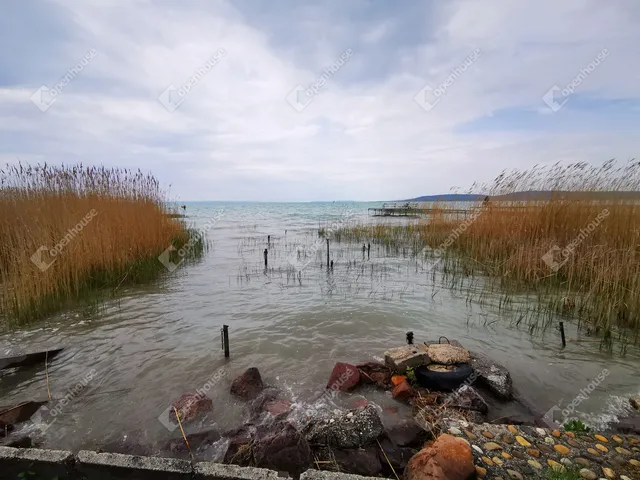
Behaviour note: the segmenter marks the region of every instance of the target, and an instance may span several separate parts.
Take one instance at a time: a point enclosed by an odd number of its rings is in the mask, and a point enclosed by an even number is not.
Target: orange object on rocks
[[[391,377],[391,379],[394,386],[396,386],[398,385],[407,379],[407,377],[402,375],[396,375]]]
[[[406,399],[411,397],[415,394],[412,388],[405,379],[403,382],[397,385],[393,389],[392,394],[393,398],[400,399]]]

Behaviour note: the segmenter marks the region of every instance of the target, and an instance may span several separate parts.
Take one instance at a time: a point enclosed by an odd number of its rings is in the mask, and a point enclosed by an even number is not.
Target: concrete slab
[[[99,453],[88,451],[80,451],[77,455],[76,471],[92,480],[122,480],[126,479],[145,480],[156,480],[160,478],[170,480],[190,480],[193,471],[190,462],[179,459],[156,457],[148,457],[111,453]]]
[[[74,460],[73,454],[67,451],[34,449],[23,449],[8,447],[0,447],[0,472],[2,472],[2,478],[18,478],[19,473],[28,472],[34,472],[34,478],[55,478],[56,476],[61,480],[75,478],[75,474],[73,470]]]
[[[421,365],[427,365],[430,361],[429,356],[425,350],[416,345],[405,345],[405,346],[393,348],[384,352],[385,359],[385,363],[393,370],[400,374],[404,374],[408,366],[414,368]]]
[[[370,480],[374,477],[366,477],[353,474],[349,474],[337,472],[322,471],[310,469],[301,474],[300,480]]]
[[[194,466],[196,480],[278,480],[278,473],[275,471],[261,468],[245,467],[241,467],[233,465],[228,465],[210,462],[199,462]]]

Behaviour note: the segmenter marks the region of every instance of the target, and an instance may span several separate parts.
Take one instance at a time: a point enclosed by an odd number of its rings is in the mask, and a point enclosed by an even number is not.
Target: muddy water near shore
[[[436,340],[442,335],[460,341],[467,349],[483,352],[510,370],[517,390],[543,413],[555,405],[566,406],[604,370],[611,372],[576,409],[576,416],[598,425],[626,411],[628,396],[640,392],[640,352],[631,346],[625,354],[600,352],[598,342],[572,342],[562,351],[556,330],[530,332],[523,324],[516,326],[513,314],[498,309],[490,297],[485,303],[469,302],[463,292],[447,289],[425,261],[412,259],[410,251],[394,252],[372,243],[370,257],[362,254],[362,245],[331,243],[334,273],[326,271],[326,247],[317,237],[317,228],[357,221],[408,222],[412,219],[379,219],[367,217],[367,208],[380,204],[350,203],[266,204],[192,203],[187,206],[188,221],[202,228],[222,209],[224,216],[207,232],[213,248],[201,262],[180,268],[158,284],[122,290],[120,298],[99,309],[81,309],[62,313],[27,328],[0,335],[0,355],[65,346],[65,350],[48,366],[49,384],[56,408],[21,428],[45,446],[69,449],[91,448],[122,439],[125,435],[139,443],[154,443],[179,436],[179,431],[168,431],[158,418],[184,392],[204,388],[213,401],[213,411],[189,429],[211,426],[224,430],[236,427],[244,420],[243,405],[228,395],[232,377],[251,366],[258,366],[266,382],[285,390],[300,413],[320,399],[335,361],[372,361],[390,347],[404,344],[406,331],[413,331],[417,341]],[[0,376],[0,405],[47,397],[45,368],[35,368]],[[223,359],[219,330],[224,323],[230,326],[231,359]],[[369,392],[369,399],[381,405],[395,405],[386,394]],[[356,394],[338,400],[347,407],[362,397]],[[569,339],[578,337],[575,328],[565,319]],[[269,249],[269,267],[264,271],[263,249]]]

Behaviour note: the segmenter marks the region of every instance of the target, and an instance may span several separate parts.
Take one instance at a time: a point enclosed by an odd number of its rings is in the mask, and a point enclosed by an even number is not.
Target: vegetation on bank
[[[75,300],[81,300],[105,293],[113,293],[123,285],[148,282],[168,270],[158,258],[172,244],[176,249],[167,252],[165,262],[179,263],[184,259],[192,259],[201,256],[206,245],[199,233],[189,229],[183,221],[173,218],[166,209],[164,196],[155,177],[136,171],[101,167],[29,165],[17,164],[0,171],[0,274],[3,282],[0,288],[0,326],[21,324],[41,318]],[[178,249],[183,248],[178,259]]]
[[[581,191],[579,196],[550,196],[549,200],[499,201],[477,202],[473,204],[474,213],[469,215],[447,213],[448,209],[461,207],[433,203],[434,213],[424,221],[402,226],[380,225],[359,225],[342,227],[333,233],[336,241],[375,241],[389,248],[411,249],[416,255],[426,256],[451,278],[487,275],[498,279],[498,287],[505,292],[534,292],[538,300],[539,311],[553,311],[579,318],[592,331],[609,338],[615,330],[629,332],[637,344],[640,327],[640,204],[627,193],[640,191],[640,162],[633,161],[621,166],[610,160],[599,168],[582,163],[567,166],[537,167],[528,171],[501,174],[492,185],[474,188],[492,197],[516,191]],[[605,201],[598,193],[604,191],[609,192]],[[610,192],[620,192],[618,198]]]

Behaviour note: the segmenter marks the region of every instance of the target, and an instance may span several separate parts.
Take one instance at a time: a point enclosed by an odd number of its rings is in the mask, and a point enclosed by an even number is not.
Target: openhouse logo
[[[482,54],[480,49],[476,48],[472,53],[467,56],[461,64],[454,68],[446,79],[434,88],[428,84],[423,87],[414,97],[415,102],[422,107],[425,111],[429,112],[437,106],[446,95],[449,89],[475,62]]]
[[[299,112],[305,109],[321,91],[327,83],[351,58],[353,54],[352,49],[347,49],[332,65],[324,69],[322,75],[315,80],[310,86],[306,88],[299,84],[286,96],[287,101]]]

